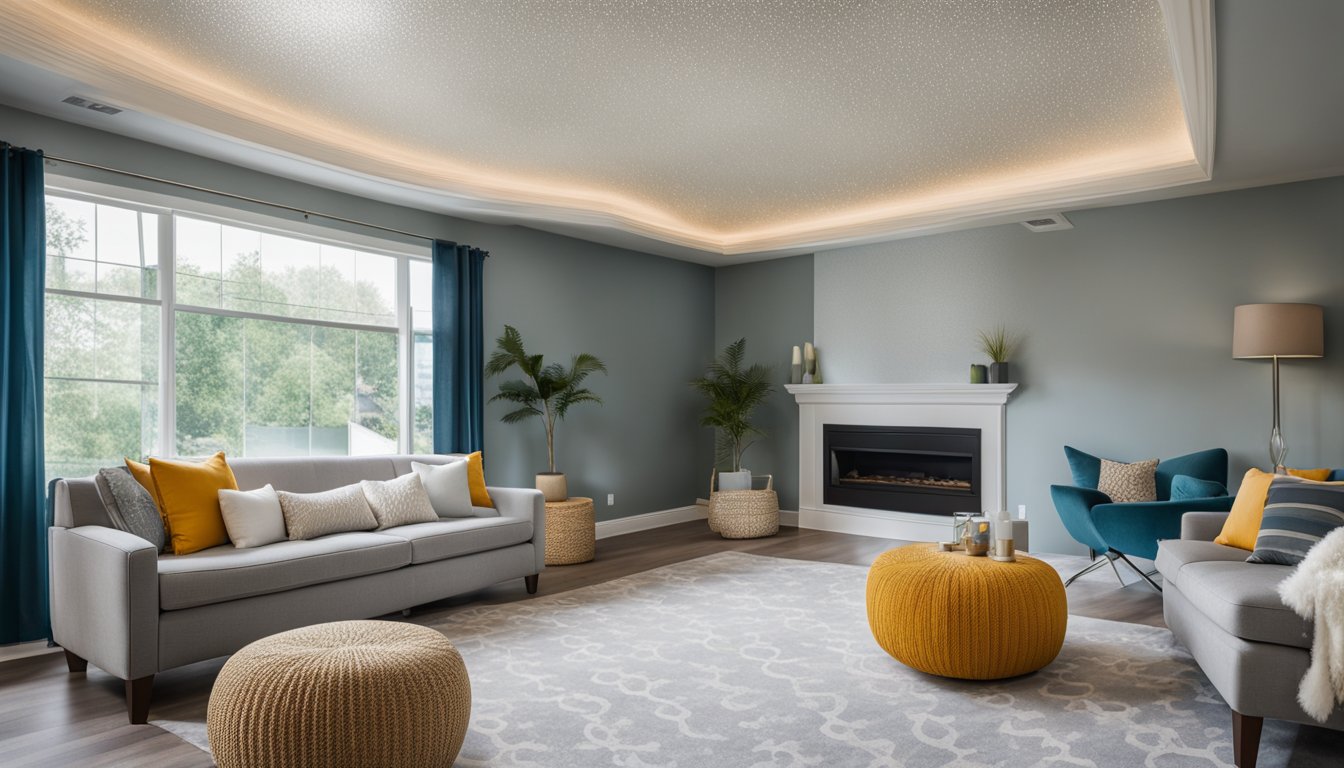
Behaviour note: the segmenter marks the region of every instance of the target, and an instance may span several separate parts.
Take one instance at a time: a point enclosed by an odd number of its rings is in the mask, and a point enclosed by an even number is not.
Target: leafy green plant
[[[752,412],[775,389],[768,381],[772,368],[759,363],[743,369],[746,339],[742,338],[727,346],[721,355],[709,364],[705,376],[691,382],[692,386],[707,396],[709,404],[700,421],[703,426],[711,427],[717,430],[716,461],[731,461],[732,471],[741,471],[741,456],[753,442],[752,435],[764,436],[764,432],[751,423]]]
[[[520,406],[501,417],[504,423],[516,423],[533,416],[541,417],[545,428],[549,471],[556,472],[554,440],[556,422],[564,418],[571,406],[584,402],[602,403],[600,397],[580,385],[593,372],[607,372],[605,364],[592,354],[575,355],[568,369],[558,363],[545,364],[542,355],[531,355],[526,352],[520,334],[514,327],[506,325],[504,334],[496,340],[497,347],[485,365],[485,374],[493,376],[500,375],[517,366],[525,378],[503,382],[489,402],[504,401]]]
[[[1000,325],[988,331],[982,330],[978,332],[978,340],[982,351],[995,363],[1007,363],[1021,340],[1015,335],[1008,332],[1004,326]]]

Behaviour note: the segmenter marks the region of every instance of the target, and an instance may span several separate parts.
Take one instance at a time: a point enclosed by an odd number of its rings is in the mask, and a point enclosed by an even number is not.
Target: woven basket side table
[[[769,487],[764,490],[713,491],[710,496],[708,522],[710,530],[720,534],[723,538],[736,539],[767,537],[778,533],[780,520],[778,498],[774,490]]]
[[[595,556],[595,516],[593,499],[584,497],[571,497],[563,501],[546,503],[545,534],[545,554],[544,561],[546,565],[566,565],[582,563],[593,560]]]
[[[224,664],[211,691],[207,712],[207,731],[212,754],[220,768],[336,766],[414,766],[450,768],[463,744],[471,712],[471,689],[465,664],[456,648],[439,632],[417,625],[384,621],[346,621],[304,627],[257,640],[237,652]]]

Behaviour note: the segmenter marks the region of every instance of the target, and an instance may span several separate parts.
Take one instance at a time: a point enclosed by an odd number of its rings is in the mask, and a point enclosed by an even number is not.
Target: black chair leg
[[[1108,564],[1110,565],[1121,585],[1124,586],[1124,582],[1114,564],[1115,557],[1109,552],[1105,553],[1101,557],[1097,557],[1094,551],[1088,550],[1093,553],[1093,562],[1085,568],[1067,579],[1063,584],[1066,588],[1079,578]]]
[[[1122,561],[1147,582],[1151,586],[1159,592],[1163,592],[1162,587],[1151,577],[1158,572],[1154,571],[1145,572],[1136,565],[1125,555],[1115,550],[1110,550],[1107,556],[1113,555],[1112,559],[1118,559]]]

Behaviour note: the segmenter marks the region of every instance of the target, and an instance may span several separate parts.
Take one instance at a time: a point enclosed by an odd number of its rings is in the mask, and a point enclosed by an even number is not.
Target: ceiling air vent
[[[1034,232],[1042,232],[1056,230],[1070,229],[1074,227],[1062,213],[1051,213],[1041,215],[1021,222],[1024,227]]]
[[[68,104],[109,115],[115,115],[123,111],[122,109],[106,104],[94,101],[78,96],[70,96],[62,101]]]

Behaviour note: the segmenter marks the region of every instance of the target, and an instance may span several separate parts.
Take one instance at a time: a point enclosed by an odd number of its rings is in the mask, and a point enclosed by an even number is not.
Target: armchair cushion
[[[1228,496],[1228,491],[1224,484],[1216,481],[1204,480],[1187,475],[1180,474],[1173,477],[1171,487],[1170,500],[1175,501],[1196,498],[1207,498]]]
[[[1088,512],[1094,527],[1106,547],[1129,555],[1151,560],[1156,558],[1159,540],[1180,538],[1182,517],[1186,512],[1203,511],[1223,511],[1229,509],[1233,500],[1230,496],[1213,498],[1158,502],[1114,503],[1096,505]]]

